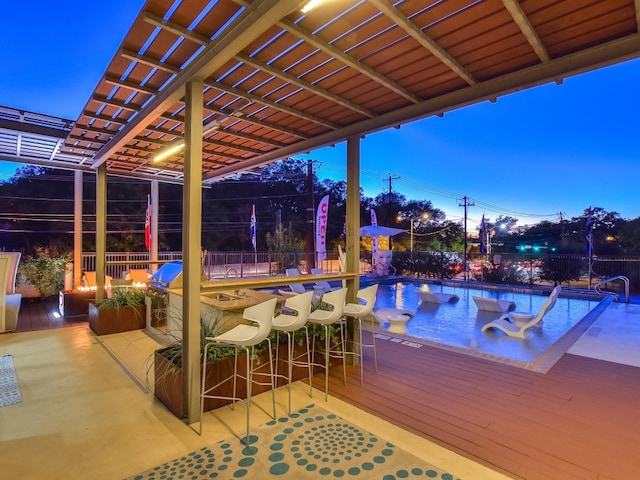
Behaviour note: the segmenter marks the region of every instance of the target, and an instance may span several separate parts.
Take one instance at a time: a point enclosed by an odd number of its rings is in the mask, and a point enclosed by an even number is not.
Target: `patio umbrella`
[[[405,230],[396,228],[380,226],[372,225],[367,226],[360,227],[360,236],[372,237],[383,236],[391,237],[407,231]]]

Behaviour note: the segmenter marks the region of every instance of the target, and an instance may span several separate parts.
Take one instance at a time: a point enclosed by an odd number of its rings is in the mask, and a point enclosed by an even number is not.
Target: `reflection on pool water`
[[[568,298],[560,297],[556,305],[544,318],[542,327],[534,327],[529,329],[525,340],[509,337],[502,333],[491,329],[485,333],[481,332],[482,326],[492,320],[500,317],[499,313],[479,311],[472,299],[473,296],[493,298],[515,302],[517,311],[537,313],[547,299],[548,295],[541,295],[467,288],[459,286],[430,285],[430,291],[455,294],[461,299],[456,303],[433,304],[421,302],[416,292],[423,284],[407,282],[400,282],[393,284],[379,284],[375,310],[382,308],[393,308],[409,310],[416,313],[406,324],[406,336],[415,338],[492,358],[502,359],[516,363],[531,364],[586,316],[599,302],[595,300]],[[387,323],[380,329],[390,328]],[[562,354],[571,345],[567,345]]]

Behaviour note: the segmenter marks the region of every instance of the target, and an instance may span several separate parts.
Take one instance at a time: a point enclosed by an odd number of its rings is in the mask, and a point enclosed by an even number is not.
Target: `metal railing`
[[[594,290],[598,293],[603,294],[613,295],[617,303],[619,300],[619,295],[616,293],[602,290],[600,287],[614,281],[620,280],[624,282],[625,296],[625,303],[629,303],[630,291],[630,283],[628,277],[621,275],[613,277],[603,280],[599,282],[594,286]]]
[[[640,292],[640,257],[594,257],[592,261],[592,278],[589,274],[588,256],[582,255],[555,254],[551,255],[515,254],[494,254],[490,262],[487,255],[470,254],[469,259],[467,276],[469,280],[545,285],[554,281],[551,271],[557,273],[557,280],[575,288],[593,289],[594,285],[614,277],[623,276],[628,279],[630,292]],[[247,277],[284,274],[285,268],[297,268],[304,273],[310,272],[309,259],[314,255],[303,252],[274,253],[270,252],[208,252],[204,260],[204,273],[208,279],[223,278],[226,271],[231,268],[237,270],[240,278]],[[149,256],[147,252],[106,253],[106,274],[115,279],[121,279],[124,273],[131,269],[148,267]],[[328,252],[328,257],[320,262],[316,262],[316,266],[328,273],[336,273],[341,270],[337,252]],[[460,261],[460,254],[443,252],[413,252],[414,261],[436,255],[444,256],[450,262]],[[485,268],[489,263],[503,267],[504,272],[509,274],[509,278],[499,280],[489,277],[485,278],[488,270]],[[371,254],[363,250],[359,264],[359,275],[371,274]],[[82,257],[82,271],[95,271],[95,253],[85,253]],[[393,251],[393,268],[401,272],[403,263],[410,253],[401,251]],[[182,259],[182,252],[160,252],[158,256],[160,261],[173,261]],[[463,272],[459,272],[459,277],[463,278]],[[115,266],[109,262],[119,262]]]
[[[203,269],[206,277],[210,279],[222,278],[229,269],[237,271],[239,277],[247,277],[284,274],[286,268],[298,268],[303,273],[309,273],[310,269],[308,262],[309,255],[303,252],[293,253],[251,252],[207,252],[203,262]],[[149,254],[145,252],[108,252],[105,257],[106,265],[106,274],[114,279],[122,279],[125,273],[131,269],[144,269],[149,267]],[[321,268],[327,273],[340,273],[340,267],[337,252],[330,252],[325,260],[316,263],[316,267]],[[95,271],[96,265],[95,253],[82,253],[82,271]],[[164,262],[182,260],[182,252],[159,252],[158,260]],[[363,275],[371,272],[371,264],[361,258],[359,274]]]

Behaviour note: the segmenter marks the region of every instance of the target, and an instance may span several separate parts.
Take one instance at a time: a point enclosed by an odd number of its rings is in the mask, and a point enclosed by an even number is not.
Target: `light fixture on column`
[[[169,147],[154,157],[153,161],[158,162],[162,161],[179,152],[185,148],[185,144],[184,140],[180,140],[173,144]],[[220,120],[215,119],[208,123],[203,126],[203,136],[213,131],[218,129],[220,126]]]

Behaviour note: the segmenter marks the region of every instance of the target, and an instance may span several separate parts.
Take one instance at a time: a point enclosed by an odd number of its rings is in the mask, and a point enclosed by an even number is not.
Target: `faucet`
[[[238,276],[238,272],[236,268],[230,267],[231,268],[227,268],[224,274],[224,279],[228,279],[229,275],[232,271],[235,273],[235,277],[237,280]]]

